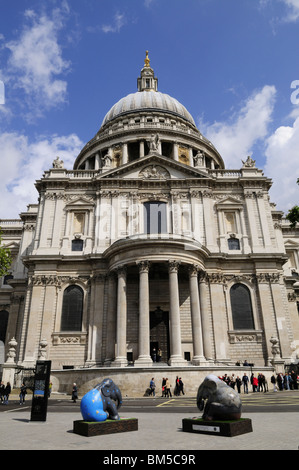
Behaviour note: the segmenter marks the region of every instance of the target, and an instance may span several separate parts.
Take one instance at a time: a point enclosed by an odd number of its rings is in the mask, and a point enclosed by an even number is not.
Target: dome
[[[121,99],[116,104],[115,103],[103,119],[102,126],[114,119],[122,115],[133,112],[148,111],[157,111],[166,112],[182,118],[195,126],[195,123],[192,116],[182,104],[174,98],[166,94],[156,91],[137,91],[139,92],[132,93]]]

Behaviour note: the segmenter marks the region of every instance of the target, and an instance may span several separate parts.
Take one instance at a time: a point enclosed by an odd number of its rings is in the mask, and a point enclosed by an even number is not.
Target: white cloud
[[[27,100],[26,104],[31,106],[35,112],[41,113],[43,109],[49,109],[65,102],[67,98],[67,82],[59,76],[69,71],[70,63],[62,57],[62,49],[59,43],[58,35],[63,26],[62,14],[67,10],[65,8],[62,10],[54,9],[50,17],[45,14],[38,16],[33,10],[26,10],[24,15],[29,25],[24,26],[18,38],[5,44],[11,53],[8,61],[7,72],[7,80],[11,86],[24,91]]]
[[[252,149],[255,144],[265,138],[268,132],[268,126],[270,122],[274,106],[276,91],[275,87],[266,85],[259,91],[252,94],[241,109],[233,114],[229,122],[216,122],[212,124],[201,122],[198,127],[206,137],[212,142],[223,158],[227,168],[232,168],[237,169],[242,166],[242,162],[247,156],[252,154]]]
[[[115,32],[119,33],[121,29],[126,23],[126,19],[124,14],[122,13],[117,12],[114,17],[113,22],[112,24],[106,25],[102,25],[101,30],[105,33],[110,33],[108,32],[117,33]]]
[[[35,181],[41,178],[44,171],[52,167],[53,160],[58,156],[64,161],[65,168],[72,169],[75,158],[83,147],[83,143],[77,135],[73,134],[66,136],[60,136],[54,135],[42,138],[34,142],[30,142],[26,136],[13,132],[0,134],[1,162],[1,168],[2,174],[5,174],[5,179],[1,178],[0,183],[1,200],[0,207],[0,219],[9,218],[18,218],[18,214],[22,211],[26,210],[28,204],[37,202],[38,194],[34,185]]]
[[[292,207],[299,204],[299,187],[296,183],[299,173],[299,117],[297,117],[292,126],[282,126],[278,128],[267,138],[266,145],[267,143],[265,154],[267,158],[266,164],[264,169],[266,177],[267,176],[273,179],[273,185],[270,191],[271,200],[277,204],[277,209],[286,212]]]
[[[299,0],[280,0],[284,3],[285,3],[289,10],[286,17],[283,19],[286,21],[291,21],[289,22],[297,21],[297,20],[299,17]]]

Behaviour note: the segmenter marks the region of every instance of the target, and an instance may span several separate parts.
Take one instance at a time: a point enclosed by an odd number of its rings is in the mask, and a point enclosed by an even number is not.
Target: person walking
[[[237,390],[239,394],[241,393],[241,389],[242,381],[240,377],[238,376],[237,375],[236,382]]]
[[[254,376],[254,375],[253,373],[252,380],[252,384],[253,392],[256,392],[257,391],[258,383],[258,378]]]
[[[281,373],[280,375],[278,372],[277,377],[277,382],[279,390],[283,391],[281,390],[283,390],[283,385]]]
[[[155,398],[155,390],[156,386],[154,381],[154,377],[153,376],[150,382],[150,391],[149,395],[153,395]]]
[[[10,382],[7,382],[6,386],[4,390],[4,404],[8,404],[9,397],[11,393],[11,387]]]
[[[162,397],[166,397],[166,378],[163,377],[162,382]]]
[[[181,376],[179,379],[179,393],[183,393],[181,394],[185,395],[184,388],[184,383],[182,381]]]
[[[76,401],[78,398],[78,390],[76,384],[77,383],[73,383],[72,395],[72,399],[75,404],[76,402]]]
[[[4,399],[4,395],[5,387],[4,382],[1,381],[0,388],[0,398],[3,405]]]
[[[180,394],[179,378],[180,377],[176,376],[175,386],[174,393],[175,396],[179,396]]]
[[[271,379],[270,379],[273,386],[273,391],[276,392],[277,392],[276,381],[276,379],[274,373],[271,377]]]
[[[296,390],[298,389],[297,376],[297,375],[294,370],[291,371],[292,385],[292,389]]]
[[[168,378],[166,378],[166,386],[165,384],[166,390],[166,397],[172,397],[171,391],[171,387],[170,382]]]
[[[244,393],[248,394],[248,383],[249,379],[246,373],[244,373],[242,380],[243,385],[244,389]]]
[[[230,380],[229,384],[231,388],[235,389],[236,381],[235,376],[233,373],[231,377],[230,376]]]
[[[24,383],[22,383],[20,390],[19,399],[20,397],[20,405],[23,405],[25,402],[25,397],[27,393],[27,389]]]
[[[161,362],[162,356],[162,350],[159,348],[158,347],[157,354],[157,362]]]

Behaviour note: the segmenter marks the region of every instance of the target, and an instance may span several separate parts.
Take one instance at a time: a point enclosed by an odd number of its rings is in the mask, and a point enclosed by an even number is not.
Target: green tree
[[[2,232],[0,228],[0,277],[4,276],[4,275],[8,274],[10,266],[11,266],[12,260],[11,252],[9,248],[2,246],[1,247],[2,237]]]
[[[289,220],[291,228],[295,228],[297,222],[299,222],[299,206],[297,205],[294,206],[294,207],[289,210],[287,216],[286,214],[286,219]],[[297,180],[297,184],[299,184],[299,177]]]

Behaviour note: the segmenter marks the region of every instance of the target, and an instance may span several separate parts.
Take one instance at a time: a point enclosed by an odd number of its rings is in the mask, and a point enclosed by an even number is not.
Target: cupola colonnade
[[[87,157],[79,166],[78,170],[101,170],[103,171],[115,168],[143,157],[150,153],[150,139],[156,138],[154,133],[148,138],[134,139],[108,146],[104,146]],[[173,140],[159,140],[155,152],[166,157],[197,168],[204,169],[218,169],[219,166],[212,157],[202,150],[193,146]]]

